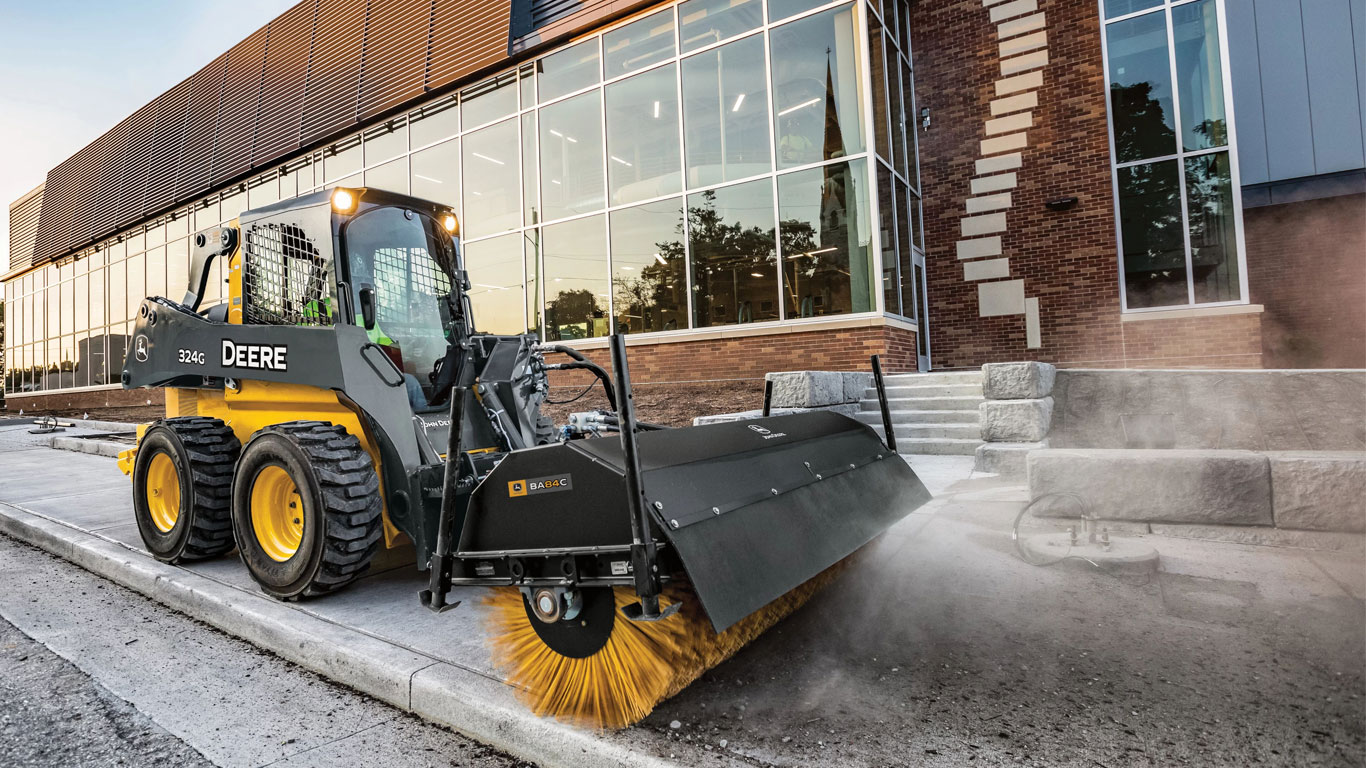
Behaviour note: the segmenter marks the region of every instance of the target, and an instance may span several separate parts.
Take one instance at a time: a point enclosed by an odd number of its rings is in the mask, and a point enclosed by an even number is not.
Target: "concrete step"
[[[890,409],[890,415],[894,424],[911,423],[919,424],[940,423],[971,423],[977,426],[979,415],[978,409],[967,410],[936,410]],[[881,415],[875,399],[872,408],[855,413],[856,419],[869,424],[881,424]]]
[[[980,395],[974,396],[915,397],[888,397],[888,407],[892,410],[976,410],[985,399]],[[879,411],[879,404],[877,398],[867,398],[860,401],[861,411]]]
[[[904,423],[893,422],[893,424],[898,440],[916,438],[943,438],[980,440],[980,425],[973,423],[954,423],[932,424]],[[880,433],[880,422],[878,425]]]
[[[982,374],[980,370],[965,371],[917,373],[897,374],[885,375],[884,380],[887,385],[941,384],[978,383],[982,382]]]
[[[898,397],[932,397],[955,396],[971,396],[982,397],[983,391],[980,383],[965,383],[963,384],[939,384],[895,385],[886,387],[886,391],[889,398]],[[876,399],[878,391],[874,388],[866,388],[863,394],[864,399]]]
[[[900,432],[897,432],[897,451],[903,454],[960,455],[974,455],[977,447],[983,443],[980,439],[950,438],[902,437]],[[873,428],[882,438],[882,430],[880,425]]]

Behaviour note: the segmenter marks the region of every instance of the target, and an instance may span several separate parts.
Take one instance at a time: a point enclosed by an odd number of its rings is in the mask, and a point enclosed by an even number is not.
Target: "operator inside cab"
[[[410,404],[416,412],[428,409],[435,396],[432,374],[446,355],[448,344],[447,328],[454,313],[453,278],[456,262],[454,243],[455,219],[450,213],[442,223],[428,215],[400,207],[380,207],[363,212],[346,224],[344,237],[357,323],[365,328],[371,342],[379,346],[402,373]]]

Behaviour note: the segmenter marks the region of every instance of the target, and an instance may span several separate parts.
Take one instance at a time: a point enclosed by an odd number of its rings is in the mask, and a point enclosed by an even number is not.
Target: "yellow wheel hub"
[[[250,497],[250,518],[256,540],[266,554],[277,562],[285,562],[296,554],[302,541],[304,511],[301,497],[293,480],[283,466],[271,465],[260,470],[253,481]]]
[[[162,533],[170,532],[178,520],[181,504],[181,492],[178,472],[169,454],[162,452],[157,452],[149,463],[146,479],[146,499],[151,519],[155,527]]]

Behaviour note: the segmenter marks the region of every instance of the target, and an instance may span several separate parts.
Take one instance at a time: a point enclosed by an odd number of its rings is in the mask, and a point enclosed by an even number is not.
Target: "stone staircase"
[[[899,453],[906,454],[973,455],[978,445],[982,444],[979,419],[979,405],[984,401],[981,370],[957,372],[940,372],[888,375],[885,379],[888,403]],[[856,418],[882,434],[882,421],[876,390],[868,387],[864,392]]]

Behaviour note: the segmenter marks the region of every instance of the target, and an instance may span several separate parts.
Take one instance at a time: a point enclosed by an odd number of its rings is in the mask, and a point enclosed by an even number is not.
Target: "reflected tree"
[[[604,309],[592,291],[587,289],[561,290],[547,302],[545,313],[547,329],[553,340],[583,338],[592,335],[593,319],[603,317]]]

